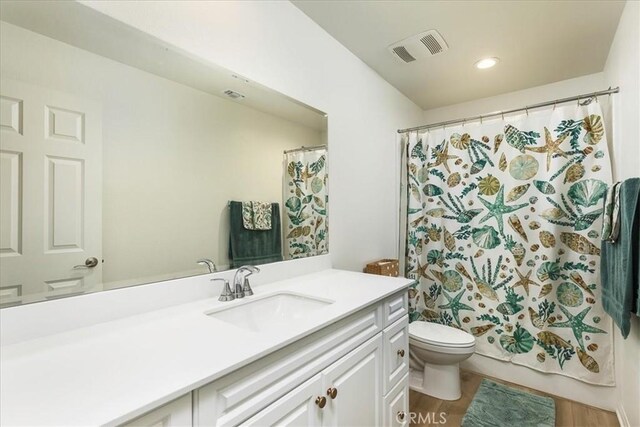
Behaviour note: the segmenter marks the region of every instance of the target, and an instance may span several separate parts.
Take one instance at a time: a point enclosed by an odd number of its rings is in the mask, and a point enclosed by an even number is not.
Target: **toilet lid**
[[[474,336],[461,330],[451,327],[431,322],[420,321],[416,321],[409,324],[409,334],[410,338],[423,342],[448,347],[468,347],[474,345],[475,341]]]

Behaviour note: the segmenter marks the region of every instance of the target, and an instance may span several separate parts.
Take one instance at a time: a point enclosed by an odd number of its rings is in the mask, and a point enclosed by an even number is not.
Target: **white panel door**
[[[378,335],[339,360],[323,371],[323,383],[327,402],[323,415],[323,425],[352,427],[359,426],[381,426],[382,410],[382,337]]]
[[[316,375],[275,402],[266,407],[248,420],[242,423],[242,426],[248,426],[263,427],[270,426],[293,427],[301,427],[308,426],[313,427],[322,425],[322,413],[325,406],[327,398],[322,395],[322,377],[320,373]]]
[[[0,83],[0,210],[0,304],[35,301],[94,290],[101,286],[102,258],[101,244],[102,224],[102,146],[101,113],[99,104],[93,101],[12,80],[2,79]],[[91,257],[99,260],[94,267],[82,267]]]

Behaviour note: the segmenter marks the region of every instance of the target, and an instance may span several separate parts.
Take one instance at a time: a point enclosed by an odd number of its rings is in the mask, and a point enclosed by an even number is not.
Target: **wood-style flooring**
[[[415,423],[411,423],[412,426],[457,427],[461,425],[462,419],[476,392],[484,376],[466,371],[461,371],[462,398],[456,401],[445,401],[418,393],[411,390],[409,406],[412,413],[432,414],[427,424],[418,422],[418,418],[414,417]],[[493,381],[511,386],[534,394],[551,397],[555,400],[556,410],[556,427],[618,427],[619,424],[615,413],[599,409],[518,385],[493,378],[488,378]],[[445,423],[441,422],[440,413],[444,413]],[[424,416],[423,421],[430,417]]]

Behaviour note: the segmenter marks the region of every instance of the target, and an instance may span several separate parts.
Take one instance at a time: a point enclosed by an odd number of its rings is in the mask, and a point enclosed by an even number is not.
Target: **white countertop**
[[[210,298],[6,346],[0,347],[0,422],[2,426],[27,425],[31,426],[112,425],[125,422],[223,376],[394,293],[408,286],[412,281],[337,270],[327,270],[255,287],[253,297],[222,303]],[[308,317],[266,333],[256,333],[207,316],[203,312],[219,307],[243,303],[253,298],[284,290],[336,301],[331,304],[311,312]]]

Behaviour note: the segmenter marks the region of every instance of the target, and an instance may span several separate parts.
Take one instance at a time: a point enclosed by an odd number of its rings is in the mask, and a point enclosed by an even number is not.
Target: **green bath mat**
[[[522,391],[484,379],[483,379],[462,421],[462,427],[555,427],[555,404],[552,398],[539,396]]]

